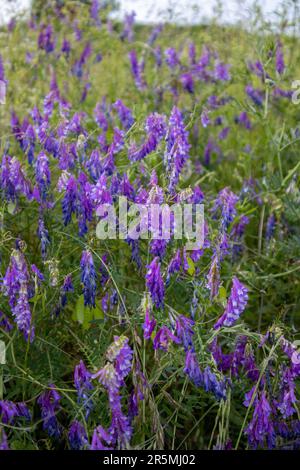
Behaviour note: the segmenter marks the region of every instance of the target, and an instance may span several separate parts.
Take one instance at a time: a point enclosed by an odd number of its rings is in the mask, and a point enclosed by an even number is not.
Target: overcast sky
[[[121,14],[134,10],[137,15],[136,20],[144,22],[153,22],[165,19],[170,19],[170,10],[178,20],[179,17],[183,22],[192,22],[199,19],[208,18],[212,18],[217,0],[119,0],[121,8]],[[221,0],[220,2],[223,6],[223,19],[226,21],[233,21],[238,18],[246,18],[249,11],[254,0]],[[28,8],[30,4],[30,0],[0,0],[1,5],[0,16],[0,21],[7,21],[11,15],[13,9],[20,11]],[[261,6],[265,14],[269,14],[275,10],[279,11],[281,4],[290,5],[292,0],[259,0],[255,2]],[[198,10],[196,13],[195,9],[195,5]]]

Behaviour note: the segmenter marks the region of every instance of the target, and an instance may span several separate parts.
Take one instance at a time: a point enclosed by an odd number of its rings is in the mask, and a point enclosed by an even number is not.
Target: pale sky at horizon
[[[217,4],[217,0],[123,0],[119,0],[120,8],[120,13],[122,16],[126,12],[131,12],[133,9],[136,13],[136,20],[142,22],[158,22],[166,19],[170,19],[170,9],[168,13],[168,7],[173,6],[172,10],[175,17],[183,22],[191,23],[200,20],[213,18],[215,6]],[[227,22],[231,22],[237,19],[246,19],[250,6],[254,4],[253,0],[221,0],[220,2],[223,6],[223,21]],[[14,11],[12,6],[15,5],[15,11],[28,10],[31,0],[0,0],[1,7],[0,18],[0,22],[8,21],[11,16],[11,12]],[[287,5],[292,2],[277,0],[258,0],[257,4],[261,6],[265,14],[269,16],[274,10],[278,10],[280,5],[284,4]],[[198,9],[196,12],[194,5]]]

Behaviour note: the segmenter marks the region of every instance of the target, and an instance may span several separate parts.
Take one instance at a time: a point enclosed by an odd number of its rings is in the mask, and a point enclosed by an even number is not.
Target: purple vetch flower
[[[193,293],[190,306],[190,314],[192,319],[194,319],[196,314],[198,310],[199,302],[199,290],[198,288],[200,284],[197,280],[194,284],[193,291]]]
[[[9,201],[16,201],[19,196],[23,195],[30,201],[32,197],[31,191],[30,184],[22,167],[19,161],[14,157],[9,156],[4,154],[2,158],[0,169],[0,183],[1,189],[4,193],[6,197]]]
[[[158,308],[163,308],[164,302],[164,295],[165,291],[164,284],[161,274],[160,267],[159,258],[155,257],[152,261],[147,267],[146,280],[146,284],[147,288],[150,293],[153,304]]]
[[[282,43],[279,41],[277,41],[276,50],[276,56],[275,61],[276,59],[276,70],[280,75],[283,74],[284,70],[285,70],[285,66],[283,52]]]
[[[12,424],[17,416],[18,416],[18,408],[17,406],[14,402],[6,400],[0,400],[0,422],[1,422],[5,424]]]
[[[266,229],[266,239],[268,243],[272,238],[274,235],[276,224],[276,218],[274,214],[275,213],[271,213],[267,220]]]
[[[142,267],[142,262],[140,254],[140,240],[135,240],[129,237],[127,237],[126,241],[130,247],[131,249],[131,261],[132,261],[137,264],[136,265],[139,271]]]
[[[177,344],[180,344],[181,340],[174,335],[170,330],[170,329],[165,326],[162,326],[157,332],[153,341],[153,347],[155,350],[160,349],[164,351],[168,351],[168,347],[170,342],[171,341]]]
[[[165,255],[167,247],[168,241],[166,240],[156,239],[152,239],[150,243],[150,253],[155,256],[158,256],[161,261]]]
[[[96,284],[96,279],[97,277],[95,269],[94,264],[92,253],[88,250],[83,250],[80,263],[81,273],[81,281],[83,285],[84,305],[95,308]]]
[[[161,46],[157,46],[153,49],[153,53],[155,60],[156,65],[159,69],[162,65],[163,61],[162,54],[162,50]]]
[[[219,210],[221,213],[221,224],[225,230],[233,220],[237,213],[236,209],[236,205],[239,199],[237,195],[232,192],[229,188],[230,187],[226,187],[220,191],[214,203],[212,210],[214,216]]]
[[[242,111],[238,117],[237,117],[236,121],[240,124],[244,126],[247,130],[251,130],[252,126],[251,122],[246,111]]]
[[[64,196],[62,200],[62,208],[64,225],[68,225],[71,221],[73,213],[77,214],[77,195],[78,187],[76,179],[74,176],[65,171],[64,171],[59,179],[58,184],[58,191],[60,192],[64,191]]]
[[[91,193],[91,198],[95,206],[97,212],[97,207],[103,204],[111,204],[112,202],[112,197],[110,192],[107,187],[107,178],[105,174],[103,173],[98,180],[95,186],[92,188]]]
[[[232,78],[231,77],[229,70],[231,66],[231,65],[219,62],[215,67],[214,72],[214,76],[216,80],[224,81],[228,81]]]
[[[242,247],[241,240],[244,234],[246,226],[248,225],[250,221],[248,217],[244,215],[242,215],[238,221],[232,228],[231,232],[230,233],[230,237],[233,241],[234,242],[233,249],[234,254],[238,254],[242,249]]]
[[[218,139],[221,140],[225,140],[227,137],[229,133],[230,129],[230,127],[224,127],[220,132],[218,135]]]
[[[194,80],[192,74],[188,72],[186,72],[180,76],[180,81],[182,85],[184,90],[191,94],[195,93],[194,92]]]
[[[245,434],[248,436],[248,440],[250,447],[254,449],[267,447],[271,449],[275,447],[275,434],[273,422],[272,417],[272,410],[270,405],[267,399],[266,393],[267,392],[263,391],[255,398],[254,403],[254,410],[252,418],[250,422],[245,430]],[[250,405],[250,399],[248,403],[246,406]]]
[[[164,25],[162,24],[157,24],[159,25],[154,26],[151,32],[147,41],[147,43],[148,45],[153,46],[154,43],[159,35],[162,31],[164,27]]]
[[[193,344],[192,338],[194,334],[193,327],[195,323],[194,321],[183,315],[179,315],[176,319],[176,323],[175,332],[178,339],[179,339],[183,346],[185,351],[187,351],[191,346],[192,348]]]
[[[281,371],[281,383],[280,398],[277,404],[277,408],[281,413],[284,418],[288,418],[297,412],[295,406],[298,401],[295,394],[296,388],[293,375],[289,368],[286,368]]]
[[[206,392],[212,392],[215,396],[217,400],[222,400],[220,399],[226,400],[226,383],[225,379],[221,380],[218,380],[215,374],[214,374],[209,366],[207,366],[204,371],[203,376],[203,386]]]
[[[101,107],[99,103],[98,102],[94,110],[94,117],[95,121],[100,128],[105,132],[108,130],[109,125],[108,118],[105,113],[101,108]]]
[[[115,336],[114,341],[108,350],[106,355],[109,362],[92,377],[97,378],[102,385],[107,389],[109,399],[109,403],[111,411],[111,423],[108,430],[104,430],[101,426],[96,429],[93,436],[91,450],[113,448],[117,445],[117,448],[126,449],[131,439],[132,431],[129,418],[123,413],[122,408],[120,391],[120,387],[126,384],[124,380],[131,370],[132,366],[132,360],[133,352],[128,343],[128,339],[124,336],[119,337]]]
[[[207,109],[203,109],[203,110],[200,117],[202,126],[205,128],[211,123],[209,116],[209,111]]]
[[[39,49],[45,50],[47,54],[51,53],[55,48],[54,35],[53,26],[50,24],[47,25],[43,24],[40,31],[38,38],[38,45]]]
[[[60,407],[59,403],[60,403],[61,398],[54,385],[51,384],[48,390],[44,391],[39,397],[37,401],[41,409],[41,414],[43,422],[43,429],[48,433],[50,437],[53,437],[57,439],[61,436],[61,430],[57,420],[56,415]]]
[[[113,438],[109,432],[105,430],[102,426],[97,426],[94,431],[92,439],[92,441],[90,449],[93,450],[113,450]]]
[[[34,326],[32,325],[32,321],[29,300],[29,281],[30,279],[27,266],[24,255],[20,250],[16,249],[12,251],[9,265],[3,279],[3,286],[4,294],[9,297],[9,304],[15,321],[19,330],[23,333],[26,340],[33,341],[34,335]]]
[[[144,399],[144,394],[143,394],[139,385],[137,385],[131,392],[129,397],[128,404],[128,414],[130,421],[131,424],[135,416],[138,416],[139,412],[139,401],[145,400]]]
[[[158,145],[165,136],[166,132],[166,127],[165,116],[157,113],[151,113],[147,118],[145,124],[145,130],[147,134],[147,138],[140,148],[136,148],[136,145],[132,146],[129,150],[128,156],[131,161],[137,161],[142,159],[146,157],[150,153],[156,150]]]
[[[150,339],[152,334],[154,330],[156,325],[156,321],[154,317],[151,320],[150,317],[150,313],[149,308],[146,308],[145,315],[145,319],[142,327],[144,331],[144,338],[148,340],[149,339]]]
[[[126,13],[123,22],[124,20],[124,26],[123,30],[120,35],[120,38],[123,42],[125,39],[129,42],[132,42],[134,38],[134,32],[133,28],[135,20],[136,13],[133,11],[130,13]]]
[[[88,93],[88,92],[91,88],[91,84],[92,83],[88,82],[84,84],[84,88],[83,88],[80,100],[80,103],[82,103],[86,100]]]
[[[194,42],[190,42],[188,47],[188,51],[189,61],[190,65],[195,65],[196,63],[196,47]]]
[[[23,139],[23,143],[22,143],[24,151],[27,152],[28,164],[32,164],[34,160],[34,154],[36,138],[34,128],[29,124],[26,129]]]
[[[224,257],[230,253],[230,247],[228,237],[225,231],[221,231],[220,235],[219,236],[219,243],[216,251],[219,253],[220,260],[221,262],[224,258]]]
[[[71,50],[71,45],[69,41],[65,38],[64,37],[61,49],[61,52],[68,58],[70,54]]]
[[[79,236],[82,236],[88,232],[88,228],[87,223],[91,221],[93,217],[93,206],[92,202],[91,193],[92,185],[88,181],[86,175],[82,172],[80,172],[78,177],[77,208],[77,212],[79,232]]]
[[[132,125],[133,125],[134,121],[134,120],[131,109],[125,106],[121,99],[119,99],[111,106],[117,111],[118,115],[123,127],[125,130],[129,130]]]
[[[35,166],[35,175],[38,188],[41,199],[44,200],[47,198],[48,191],[50,186],[51,178],[51,176],[49,166],[49,160],[45,153],[41,152],[42,153],[39,153],[36,159]]]
[[[74,420],[71,424],[70,429],[69,427],[68,438],[71,450],[82,450],[87,448],[88,446],[88,440],[86,432],[84,426],[78,421]]]
[[[225,310],[223,314],[214,326],[214,329],[218,329],[222,326],[231,327],[238,319],[245,309],[248,299],[248,289],[234,276],[231,291]]]
[[[22,402],[16,403],[6,400],[0,400],[0,421],[4,424],[14,424],[16,418],[25,418],[26,421],[29,422],[31,421],[31,414],[28,409],[25,403]]]
[[[44,219],[40,216],[38,224],[37,235],[41,242],[41,251],[42,259],[45,260],[47,256],[47,248],[50,243],[49,233],[46,227],[45,228]]]
[[[72,67],[72,74],[76,76],[77,78],[81,79],[83,76],[83,68],[91,54],[92,54],[92,47],[90,43],[88,41],[85,46],[78,60],[76,60]]]
[[[248,66],[249,70],[264,81],[265,78],[270,78],[266,72],[265,72],[263,64],[259,61],[257,61],[253,63],[249,61]]]
[[[116,127],[114,129],[113,137],[112,141],[107,150],[107,157],[104,159],[103,164],[103,172],[104,172],[108,175],[112,175],[115,169],[115,167],[114,156],[124,148],[125,142],[124,140],[125,136],[125,132]]]
[[[257,106],[262,106],[264,97],[263,94],[263,92],[259,89],[255,89],[252,85],[248,84],[245,89],[245,90],[247,94]]]
[[[100,10],[100,5],[99,0],[92,0],[91,6],[90,9],[90,18],[94,20],[96,25],[99,27],[101,26],[101,21],[99,16]]]
[[[230,369],[232,365],[233,355],[232,353],[227,354],[223,354],[221,346],[218,343],[217,337],[209,344],[208,348],[212,354],[213,357],[218,368],[222,373],[226,372]]]
[[[78,24],[78,20],[76,19],[73,24],[73,29],[76,41],[81,41],[82,37],[82,31],[79,27]]]
[[[78,396],[78,403],[84,407],[85,411],[85,419],[87,420],[93,407],[93,403],[92,399],[90,395],[90,391],[94,388],[91,381],[92,374],[87,370],[85,365],[83,361],[81,360],[78,365],[75,366],[74,371],[74,383],[77,390]]]
[[[23,148],[23,138],[21,126],[20,121],[15,111],[13,110],[11,113],[11,126],[12,132],[16,140],[20,145],[21,148]]]
[[[188,133],[185,129],[182,115],[178,108],[174,106],[170,116],[166,138],[167,145],[164,157],[165,166],[169,174],[169,191],[173,193],[181,172],[187,159],[189,158],[190,145],[188,141]]]
[[[44,281],[44,276],[41,272],[34,263],[33,265],[32,263],[31,268],[32,271],[36,277],[38,281],[38,282],[43,281]]]
[[[0,451],[5,450],[10,450],[9,448],[7,436],[5,432],[3,427],[0,426]]]
[[[293,92],[292,90],[285,90],[279,87],[275,86],[272,90],[272,96],[274,96],[276,98],[282,97],[285,98],[290,99],[292,98]]]
[[[179,64],[180,66],[180,61],[176,51],[175,48],[170,47],[165,50],[165,57],[166,62],[170,69],[175,69]]]
[[[205,147],[204,152],[204,163],[207,167],[210,163],[212,154],[216,154],[218,156],[222,155],[221,154],[221,150],[219,146],[216,143],[213,138],[209,137],[207,144]]]
[[[191,381],[198,387],[203,386],[203,374],[200,369],[196,354],[193,350],[189,349],[186,353],[185,362],[184,373],[187,374]]]
[[[171,260],[168,267],[167,273],[167,277],[166,284],[168,285],[170,281],[170,276],[176,272],[180,272],[182,266],[182,262],[180,250],[179,248],[176,252],[176,253],[172,259]]]
[[[61,288],[60,295],[60,301],[59,299],[60,307],[62,308],[66,306],[67,302],[67,293],[74,292],[74,289],[72,281],[71,274],[69,274],[65,276],[63,284]]]
[[[123,335],[119,337],[114,335],[114,341],[107,350],[106,355],[107,359],[114,364],[115,369],[121,384],[124,385],[124,380],[126,376],[130,373],[132,366],[132,360],[133,352],[129,344],[128,338]]]
[[[7,80],[5,79],[5,75],[3,61],[1,54],[0,55],[0,104],[5,104],[6,100],[6,94]]]
[[[213,299],[218,295],[219,289],[221,284],[220,280],[219,265],[219,259],[217,254],[214,254],[207,277],[207,282],[206,286],[210,291],[210,298]]]
[[[4,331],[9,332],[13,329],[13,327],[8,318],[1,310],[0,313],[0,329],[1,327]]]
[[[135,50],[131,50],[128,55],[130,61],[131,67],[131,72],[135,81],[136,87],[140,90],[141,90],[145,89],[146,85],[146,83],[143,76],[144,68],[144,62],[142,61],[138,61],[137,55]]]

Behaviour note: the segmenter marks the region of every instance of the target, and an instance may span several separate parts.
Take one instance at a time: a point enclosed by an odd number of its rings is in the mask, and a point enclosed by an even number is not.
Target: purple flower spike
[[[265,391],[260,394],[260,397],[256,397],[254,402],[255,406],[253,416],[251,421],[245,431],[245,433],[248,437],[249,444],[251,448],[256,449],[259,447],[264,448],[267,443],[267,447],[271,449],[275,447],[275,437],[276,437],[272,420],[272,410],[266,396],[266,392]]]
[[[164,158],[166,168],[169,174],[169,191],[173,193],[178,182],[180,174],[189,156],[190,145],[188,141],[188,133],[185,129],[183,118],[181,113],[177,107],[173,107],[169,121],[169,124],[166,138],[167,146]]]
[[[284,57],[283,55],[282,44],[279,40],[277,43],[276,52],[276,70],[280,75],[283,74],[283,73],[285,69]]]
[[[93,388],[91,381],[92,374],[86,369],[84,362],[81,360],[79,364],[75,366],[74,373],[74,383],[78,393],[78,403],[82,404],[86,412],[85,417],[86,415],[86,420],[87,419],[93,407],[93,403],[90,396],[90,392]]]
[[[120,391],[120,387],[125,385],[124,379],[129,373],[132,367],[132,360],[133,352],[128,343],[128,338],[124,336],[119,337],[115,336],[113,344],[109,348],[106,355],[109,362],[92,377],[97,378],[102,385],[107,389],[109,399],[109,403],[111,411],[111,424],[108,430],[106,430],[100,426],[95,429],[92,441],[91,450],[100,450],[111,449],[118,445],[118,448],[125,449],[128,447],[132,433],[129,417],[123,414]]]
[[[74,450],[82,450],[88,447],[88,441],[86,432],[84,426],[79,422],[75,420],[72,423],[69,430],[68,437],[71,449]]]
[[[153,302],[157,308],[162,308],[164,303],[164,295],[165,291],[164,284],[161,274],[160,267],[159,258],[155,257],[148,267],[146,275],[146,285],[150,293]]]
[[[84,305],[96,308],[95,307],[96,285],[96,273],[95,269],[92,255],[89,250],[83,251],[80,263],[81,271],[81,282],[83,283]]]
[[[234,276],[230,296],[227,302],[226,308],[224,313],[217,322],[214,326],[215,330],[222,326],[231,327],[238,319],[245,309],[248,299],[248,289]]]
[[[192,348],[193,344],[192,338],[194,334],[193,327],[195,323],[194,321],[188,318],[183,315],[179,315],[176,319],[176,327],[175,331],[177,336],[183,345],[183,346],[186,352],[191,346]]]
[[[19,330],[23,333],[26,340],[30,339],[31,342],[34,337],[34,328],[31,322],[31,314],[29,302],[29,282],[30,278],[24,255],[20,250],[13,250],[8,268],[3,279],[3,284],[4,292],[9,298],[9,304],[16,323]]]
[[[210,298],[213,299],[218,295],[220,284],[219,261],[218,256],[215,254],[213,257],[212,261],[207,277],[207,282],[206,286],[210,291]]]
[[[203,384],[203,374],[200,369],[196,354],[193,350],[188,350],[186,354],[184,372],[185,373],[189,376],[190,380],[198,387],[202,386]]]
[[[144,332],[144,338],[148,340],[150,339],[152,334],[154,330],[156,325],[156,321],[154,318],[150,319],[150,313],[148,308],[146,308],[145,319],[143,326],[142,325]]]
[[[153,341],[153,346],[155,350],[160,349],[164,351],[168,351],[169,342],[171,341],[177,344],[178,344],[182,341],[174,335],[166,326],[163,326],[163,327],[159,329]]]
[[[56,414],[59,408],[59,403],[61,398],[54,385],[51,385],[49,390],[44,391],[39,397],[37,401],[41,408],[41,413],[43,421],[43,428],[50,436],[55,438],[59,438],[61,434],[61,430],[56,417]]]

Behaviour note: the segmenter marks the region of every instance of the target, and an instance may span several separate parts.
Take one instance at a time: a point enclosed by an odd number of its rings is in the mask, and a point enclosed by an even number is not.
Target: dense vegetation
[[[27,21],[13,21],[0,32],[0,112],[1,126],[0,185],[0,337],[6,353],[0,364],[0,449],[97,449],[110,448],[167,449],[296,448],[300,443],[299,377],[300,373],[299,333],[300,211],[299,170],[300,106],[293,102],[292,82],[300,78],[298,37],[274,34],[261,22],[251,33],[238,28],[211,26],[183,28],[170,25],[150,27],[135,25],[131,14],[121,24],[110,21],[107,8],[98,8],[98,0],[87,5],[76,2],[61,2]],[[205,241],[202,249],[186,251],[185,240],[101,240],[97,238],[98,208],[101,203],[116,203],[119,195],[141,204],[183,202],[205,204]]]

